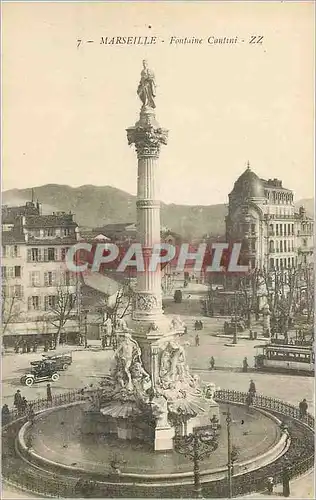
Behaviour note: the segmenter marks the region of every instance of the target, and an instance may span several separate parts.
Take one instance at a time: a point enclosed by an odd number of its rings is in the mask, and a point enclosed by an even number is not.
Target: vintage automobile
[[[29,372],[22,376],[20,380],[21,384],[28,386],[32,386],[35,383],[41,382],[50,381],[56,382],[59,378],[59,374],[56,369],[56,366],[54,362],[49,360],[44,360],[40,362],[35,362],[38,364],[34,364],[32,368]]]
[[[66,370],[72,363],[72,352],[64,352],[60,353],[56,352],[55,353],[45,354],[43,356],[44,360],[48,360],[54,362],[56,367],[56,370]]]

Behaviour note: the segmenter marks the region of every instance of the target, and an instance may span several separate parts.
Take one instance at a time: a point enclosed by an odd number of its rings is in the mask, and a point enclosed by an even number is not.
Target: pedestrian
[[[199,321],[200,325],[200,330],[204,329],[203,328],[203,322],[201,321]]]
[[[285,466],[283,470],[282,476],[283,492],[283,496],[285,497],[289,497],[290,495],[290,475],[288,466]]]
[[[200,339],[198,334],[196,334],[195,339],[195,344],[197,348],[200,344]]]
[[[274,484],[274,478],[271,476],[270,475],[267,479],[267,487],[268,493],[270,496],[273,492]]]
[[[246,356],[243,360],[243,372],[247,372],[248,370],[248,363],[247,358]]]
[[[14,405],[18,411],[19,415],[21,411],[22,396],[20,390],[17,390],[14,396]]]
[[[35,414],[34,410],[33,405],[29,405],[28,410],[28,419],[30,422],[32,426],[34,423]]]
[[[19,342],[15,342],[14,351],[15,353],[19,353]]]
[[[186,325],[184,327],[184,334],[187,334],[188,329]]]
[[[52,395],[51,386],[49,382],[47,385],[47,402],[51,404],[52,402]]]
[[[27,353],[30,353],[31,351],[31,346],[30,342],[27,342],[26,345],[26,349]]]
[[[22,346],[22,353],[26,353],[27,351],[27,344],[25,340],[24,339]]]
[[[4,404],[2,408],[2,425],[6,425],[10,420],[10,411],[7,404]]]
[[[212,356],[210,360],[210,368],[212,371],[215,367],[215,360],[213,356]]]
[[[21,413],[24,414],[25,414],[27,409],[28,403],[25,397],[23,397],[21,403]]]
[[[253,403],[253,398],[252,394],[248,392],[247,396],[246,397],[246,404],[249,411],[250,407]]]
[[[194,324],[194,330],[196,331],[198,328],[198,321],[196,320]]]
[[[306,399],[305,398],[299,403],[299,407],[300,417],[301,419],[305,418],[307,414],[308,406]]]
[[[254,396],[255,396],[256,392],[256,388],[255,384],[253,380],[250,380],[250,383],[248,392]]]

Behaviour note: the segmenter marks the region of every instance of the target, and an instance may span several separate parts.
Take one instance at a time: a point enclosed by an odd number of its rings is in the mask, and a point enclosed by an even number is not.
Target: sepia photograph
[[[223,499],[314,498],[315,431],[314,364],[314,295],[315,1],[190,1],[2,2],[2,77],[1,294],[2,437],[1,462],[3,499],[62,498],[214,498]]]

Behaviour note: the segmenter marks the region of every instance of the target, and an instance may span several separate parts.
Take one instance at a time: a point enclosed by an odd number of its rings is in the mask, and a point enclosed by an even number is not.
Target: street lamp
[[[233,484],[232,480],[233,476],[233,470],[234,464],[238,457],[238,451],[236,446],[232,445],[231,434],[231,425],[233,422],[231,418],[230,408],[228,406],[227,412],[225,412],[226,416],[227,432],[227,451],[228,461],[227,465],[228,469],[228,498],[233,498]]]
[[[179,435],[175,437],[175,449],[178,453],[182,454],[193,461],[194,469],[194,489],[196,498],[203,498],[200,477],[200,466],[199,462],[211,455],[212,452],[218,448],[218,435],[215,429],[210,427],[206,429],[205,428],[195,429],[191,434],[180,436]]]

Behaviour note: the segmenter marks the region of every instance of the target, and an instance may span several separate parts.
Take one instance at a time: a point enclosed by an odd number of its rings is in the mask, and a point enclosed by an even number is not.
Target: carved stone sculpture
[[[115,353],[116,369],[114,375],[117,381],[123,387],[125,387],[129,390],[133,390],[132,378],[131,371],[132,366],[136,361],[141,363],[141,352],[137,342],[133,340],[131,336],[128,332],[124,332],[124,336],[120,339],[118,348]]]
[[[141,78],[138,86],[137,93],[144,107],[148,106],[148,107],[152,108],[156,107],[154,99],[156,96],[156,88],[155,77],[153,71],[148,68],[148,64],[145,59],[143,62],[143,68],[141,72]]]

